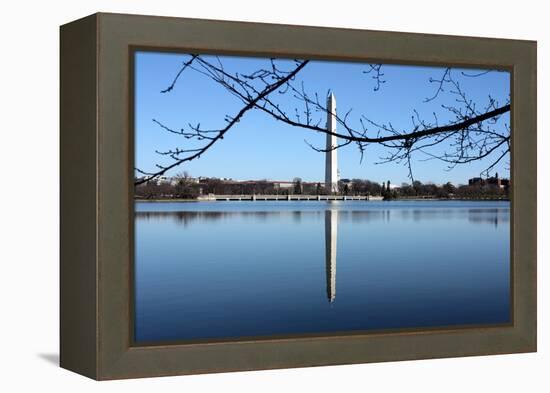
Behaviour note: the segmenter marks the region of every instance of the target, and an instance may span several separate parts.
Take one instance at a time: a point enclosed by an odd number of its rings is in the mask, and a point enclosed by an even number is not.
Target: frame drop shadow
[[[38,357],[51,364],[57,366],[59,366],[60,360],[59,354],[57,353],[41,353],[37,355]]]

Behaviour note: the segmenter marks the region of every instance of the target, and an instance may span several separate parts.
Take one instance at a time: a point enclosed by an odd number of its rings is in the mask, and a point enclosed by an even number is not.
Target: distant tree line
[[[183,173],[167,181],[157,180],[140,184],[135,187],[135,197],[139,199],[195,199],[202,195],[214,194],[219,195],[298,195],[302,194],[311,195],[322,195],[326,193],[323,183],[305,182],[299,177],[294,178],[291,184],[286,184],[282,188],[280,183],[266,180],[262,180],[242,182],[230,181],[214,178],[193,179],[188,173]],[[502,187],[492,184],[477,184],[456,186],[449,182],[442,185],[438,185],[416,181],[411,184],[403,183],[397,187],[392,187],[390,181],[380,183],[364,179],[344,179],[339,182],[339,194],[353,196],[382,196],[385,200],[425,198],[436,199],[508,199],[509,195],[508,187]]]
[[[449,182],[442,185],[436,185],[432,183],[423,183],[415,180],[412,184],[404,183],[399,187],[394,188],[390,188],[388,183],[388,187],[383,188],[382,195],[386,200],[397,199],[411,199],[420,198],[443,199],[509,199],[509,187],[502,187],[492,184],[459,185],[458,187]]]

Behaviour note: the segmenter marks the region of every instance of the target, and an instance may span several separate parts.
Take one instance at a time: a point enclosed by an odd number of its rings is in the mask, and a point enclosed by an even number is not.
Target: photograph
[[[160,1],[89,0],[53,2],[23,1],[5,3],[1,14],[4,52],[2,94],[3,241],[2,324],[4,363],[0,392],[120,393],[121,388],[133,392],[343,393],[366,390],[386,393],[547,393],[550,340],[540,339],[550,328],[544,309],[550,304],[550,269],[540,268],[548,258],[550,180],[546,181],[550,143],[544,120],[550,100],[550,67],[540,65],[550,58],[549,23],[541,1],[527,0],[509,5],[495,0],[362,2],[346,0],[330,3],[284,0],[273,3],[244,0]]]
[[[384,64],[345,60],[301,59],[137,49],[131,55],[133,146],[133,283],[133,342],[139,345],[341,335],[512,325],[510,197],[511,183],[511,70],[406,64]]]

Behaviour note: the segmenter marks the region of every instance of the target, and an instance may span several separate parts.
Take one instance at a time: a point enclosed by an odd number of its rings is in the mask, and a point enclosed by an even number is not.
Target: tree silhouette
[[[356,145],[362,158],[366,148],[373,143],[386,147],[387,155],[381,158],[379,163],[398,162],[407,165],[410,179],[414,183],[412,155],[419,152],[429,159],[444,161],[450,170],[457,165],[468,163],[490,157],[491,163],[484,171],[487,175],[495,165],[508,156],[510,149],[510,127],[499,121],[501,116],[510,111],[510,98],[503,105],[489,95],[486,104],[480,105],[469,98],[452,68],[445,68],[440,77],[428,80],[435,86],[433,95],[423,101],[430,102],[447,93],[455,99],[453,105],[441,105],[442,109],[452,115],[454,119],[444,124],[440,124],[437,113],[433,113],[433,119],[423,119],[415,109],[411,117],[411,128],[399,129],[393,126],[390,120],[378,122],[363,114],[359,115],[359,127],[353,126],[350,120],[351,108],[342,115],[334,114],[341,132],[333,132],[326,129],[324,121],[329,110],[324,99],[320,99],[317,92],[310,93],[303,82],[297,83],[296,76],[309,64],[310,60],[295,60],[290,62],[273,59],[267,61],[268,65],[249,73],[229,72],[225,68],[221,58],[215,56],[213,61],[202,55],[193,54],[188,56],[168,86],[160,93],[168,93],[175,89],[184,72],[197,72],[209,78],[242,103],[242,108],[233,114],[226,114],[221,127],[205,128],[200,123],[182,128],[172,128],[157,119],[152,119],[163,131],[181,136],[185,140],[199,141],[202,145],[191,148],[178,147],[155,153],[172,159],[168,165],[156,164],[154,170],[136,169],[135,185],[144,183],[163,175],[168,171],[185,163],[199,158],[231,130],[252,110],[257,110],[272,118],[289,126],[337,136],[341,142],[333,150],[352,144]],[[370,75],[375,81],[374,91],[379,91],[385,81],[382,64],[367,64],[364,74]],[[286,95],[294,105],[293,111],[281,106],[274,97]],[[474,74],[459,72],[459,78],[480,78],[493,70],[488,70]],[[326,149],[318,148],[305,141],[311,148],[319,152],[326,152]],[[439,145],[446,145],[443,152],[433,149]]]

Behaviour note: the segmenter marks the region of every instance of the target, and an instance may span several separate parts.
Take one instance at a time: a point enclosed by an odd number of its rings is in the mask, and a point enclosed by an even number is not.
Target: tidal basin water
[[[143,343],[190,340],[228,339],[242,337],[285,336],[374,330],[500,324],[510,322],[510,207],[508,202],[448,201],[403,201],[385,202],[363,201],[278,201],[231,202],[135,202],[135,341]]]

